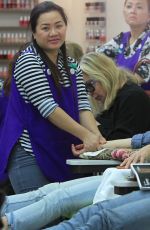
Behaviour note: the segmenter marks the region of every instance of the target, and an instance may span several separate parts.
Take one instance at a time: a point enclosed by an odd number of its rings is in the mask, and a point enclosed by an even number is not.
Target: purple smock
[[[11,91],[8,105],[2,132],[0,142],[0,175],[4,174],[7,170],[7,166],[9,157],[11,153],[12,149],[20,137],[24,129],[27,129],[29,134],[34,155],[35,155],[37,162],[41,169],[44,175],[51,181],[63,181],[75,178],[75,175],[70,171],[69,166],[66,165],[66,159],[73,158],[74,157],[71,151],[71,144],[78,144],[82,142],[72,135],[58,128],[47,119],[43,118],[38,109],[34,107],[31,103],[25,103],[25,102],[17,88],[14,78],[12,78]],[[61,87],[61,94],[56,87],[54,81],[52,77],[49,73],[48,69],[45,69],[45,74],[48,80],[51,90],[54,99],[62,109],[76,121],[79,122],[79,113],[77,95],[77,91],[76,78],[75,74],[71,74],[71,80],[72,84],[68,87]]]
[[[120,52],[116,57],[116,64],[119,66],[124,67],[132,71],[133,73],[135,70],[136,66],[138,62],[139,57],[142,51],[142,49],[147,39],[150,35],[150,33],[146,34],[144,38],[141,41],[141,43],[140,48],[137,49],[135,53],[131,57],[127,58],[125,58],[124,53],[126,47],[129,41],[129,39],[131,35],[131,33],[129,32],[125,32],[127,33],[123,33],[122,41],[121,43]],[[145,90],[150,90],[150,82],[149,82],[142,84],[141,87]]]

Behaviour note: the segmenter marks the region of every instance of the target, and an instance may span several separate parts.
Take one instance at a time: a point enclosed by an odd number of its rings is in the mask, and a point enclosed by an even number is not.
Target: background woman
[[[117,65],[122,66],[132,71],[139,82],[146,91],[146,92],[150,94],[150,51],[149,53],[150,47],[150,0],[125,0],[123,12],[126,23],[130,26],[130,32],[122,32],[96,51],[102,52],[116,61]]]

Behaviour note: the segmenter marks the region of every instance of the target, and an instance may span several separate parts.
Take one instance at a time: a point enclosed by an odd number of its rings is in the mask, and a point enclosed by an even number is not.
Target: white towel
[[[96,202],[102,201],[107,199],[111,199],[119,196],[120,195],[114,194],[114,186],[116,183],[116,182],[124,180],[127,181],[127,177],[131,175],[131,169],[121,169],[113,168],[109,168],[107,169],[106,169],[103,175],[102,180],[95,194],[93,201],[93,203],[98,203]]]

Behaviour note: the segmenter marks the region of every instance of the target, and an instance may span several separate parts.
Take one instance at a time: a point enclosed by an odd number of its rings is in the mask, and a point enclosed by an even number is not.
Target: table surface
[[[116,165],[120,165],[120,161],[114,160],[95,160],[79,159],[67,159],[66,162],[66,164],[71,165],[111,165],[109,166],[113,165],[112,166]]]
[[[138,187],[138,185],[137,181],[123,180],[119,180],[115,182],[115,186],[118,187]]]

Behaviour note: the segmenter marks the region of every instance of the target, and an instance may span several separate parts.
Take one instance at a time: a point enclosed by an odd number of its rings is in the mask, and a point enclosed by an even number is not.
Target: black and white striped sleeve
[[[25,100],[26,102],[30,102],[31,103],[38,109],[42,116],[46,118],[47,117],[53,112],[58,105],[54,100],[52,96],[51,90],[49,84],[41,66],[36,56],[32,53],[24,53],[24,54],[20,56],[16,63],[15,67],[14,76],[15,77],[17,86],[20,93]]]
[[[76,79],[77,84],[77,88],[78,102],[78,106],[79,110],[90,110],[91,112],[91,109],[87,94],[85,88],[85,84],[83,78],[83,74],[79,65],[77,64],[76,74],[77,80]]]

